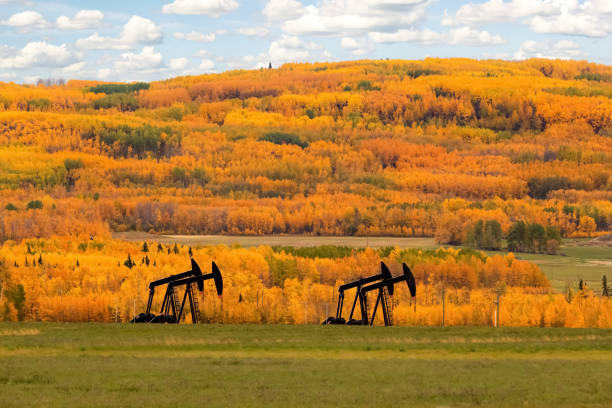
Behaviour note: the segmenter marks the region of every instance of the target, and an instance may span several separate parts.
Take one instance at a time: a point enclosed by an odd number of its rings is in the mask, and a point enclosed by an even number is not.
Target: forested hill
[[[0,83],[0,241],[36,236],[108,234],[112,230],[138,230],[169,233],[244,234],[296,233],[300,234],[436,236],[442,243],[458,243],[481,238],[483,228],[506,235],[520,222],[542,226],[539,247],[561,236],[588,236],[612,229],[612,67],[585,62],[534,59],[519,62],[459,59],[427,59],[423,61],[388,60],[286,65],[279,68],[176,78],[160,82],[123,84],[69,81],[63,86],[24,86]]]

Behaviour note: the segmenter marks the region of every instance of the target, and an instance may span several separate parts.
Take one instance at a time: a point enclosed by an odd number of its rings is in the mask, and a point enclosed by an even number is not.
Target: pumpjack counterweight
[[[189,305],[192,323],[196,324],[200,322],[201,318],[199,307],[199,302],[196,290],[200,292],[204,292],[204,281],[212,279],[215,284],[217,295],[221,296],[223,292],[223,280],[220,270],[214,261],[212,264],[212,272],[208,274],[203,274],[199,266],[195,260],[191,259],[192,270],[191,270],[154,281],[149,284],[149,295],[146,312],[138,315],[131,322],[136,323],[180,323],[184,315],[187,300],[189,300]],[[155,292],[155,288],[163,285],[167,285],[159,316],[151,313],[151,309]],[[180,288],[184,288],[182,299],[179,292]]]

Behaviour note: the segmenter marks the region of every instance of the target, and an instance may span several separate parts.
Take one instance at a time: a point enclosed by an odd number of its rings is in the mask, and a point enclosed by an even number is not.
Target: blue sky
[[[367,58],[392,58],[421,59],[427,56],[518,59],[534,57],[584,59],[612,65],[612,0],[481,0],[471,1],[415,0],[148,0],[65,1],[0,0],[0,82],[34,83],[38,78],[93,79],[116,81],[149,80],[243,68],[248,69],[297,61],[332,61]]]

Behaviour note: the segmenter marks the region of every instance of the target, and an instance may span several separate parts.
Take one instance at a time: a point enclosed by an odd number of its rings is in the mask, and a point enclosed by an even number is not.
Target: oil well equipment
[[[212,271],[208,274],[203,274],[197,262],[192,258],[191,263],[192,268],[188,271],[150,282],[149,287],[149,296],[146,311],[136,316],[131,322],[136,323],[180,323],[185,314],[185,307],[188,299],[192,323],[197,324],[201,319],[199,307],[199,303],[197,291],[204,292],[204,281],[213,279],[215,285],[217,296],[221,296],[223,292],[223,281],[220,269],[213,260],[212,265]],[[166,284],[166,288],[160,312],[158,315],[151,313],[152,306],[156,288]],[[181,301],[180,289],[184,290]]]
[[[395,284],[402,282],[406,282],[412,297],[416,297],[416,285],[414,277],[408,266],[402,263],[403,274],[393,278],[389,269],[384,262],[381,262],[381,273],[365,278],[361,278],[343,285],[338,288],[339,293],[337,310],[335,317],[330,317],[322,323],[325,324],[369,325],[373,325],[376,314],[379,304],[382,305],[383,318],[385,326],[393,326],[393,308],[392,297],[394,293]],[[353,288],[357,289],[349,316],[348,321],[342,317],[342,313],[345,291]],[[378,291],[374,308],[370,317],[368,310],[368,293],[373,291]],[[357,302],[359,302],[359,311],[361,315],[360,319],[353,318],[355,311]]]

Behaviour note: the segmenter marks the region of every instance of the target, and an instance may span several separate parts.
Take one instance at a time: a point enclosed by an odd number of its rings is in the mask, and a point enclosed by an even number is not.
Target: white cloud
[[[345,49],[353,50],[354,49],[360,48],[360,46],[354,38],[348,37],[343,37],[341,41],[341,46]]]
[[[310,52],[322,48],[313,42],[305,43],[297,37],[284,35],[279,39],[275,40],[270,45],[268,53],[269,59],[276,64],[291,61],[291,62],[304,61],[313,55]]]
[[[469,3],[460,7],[455,16],[450,16],[446,15],[442,22],[443,25],[456,25],[463,24],[476,25],[496,21],[505,22],[538,14],[547,15],[553,14],[555,10],[550,0],[512,0],[508,2],[501,0],[490,0],[483,3]]]
[[[168,65],[169,68],[176,71],[184,70],[188,65],[189,62],[187,58],[181,57],[183,58],[179,58],[171,59],[169,64]]]
[[[238,7],[238,3],[234,0],[175,0],[172,3],[164,5],[162,9],[163,13],[170,14],[202,15],[205,15],[216,18],[223,14],[233,11]]]
[[[212,56],[212,53],[210,51],[206,50],[200,50],[195,53],[196,58],[197,57],[207,57]]]
[[[520,60],[534,57],[539,58],[562,59],[571,59],[582,58],[586,56],[585,52],[581,49],[580,45],[572,41],[566,40],[562,40],[552,43],[547,41],[543,42],[538,42],[531,40],[522,43],[521,48],[513,55],[514,59]]]
[[[276,21],[281,21],[294,19],[298,18],[304,14],[304,10],[303,6],[299,1],[293,0],[270,0],[263,9],[262,12],[268,19]]]
[[[65,30],[74,30],[93,29],[101,26],[101,22],[105,15],[99,10],[80,10],[74,15],[72,19],[66,16],[61,16],[56,19],[56,27]]]
[[[557,16],[549,17],[535,16],[529,22],[530,27],[534,32],[543,33],[552,33],[592,37],[603,37],[612,31],[612,23],[605,24],[599,21],[599,17],[594,15],[590,15],[582,13],[578,14],[563,13]]]
[[[83,71],[83,67],[84,69],[86,62],[82,61],[67,66],[61,69],[62,73],[71,74],[77,74]]]
[[[215,62],[211,60],[204,58],[201,62],[198,67],[201,70],[209,71],[212,70],[215,66]]]
[[[14,55],[0,59],[0,68],[9,69],[25,69],[35,67],[63,67],[71,64],[75,62],[76,56],[73,52],[71,52],[65,44],[58,46],[41,41],[39,42],[30,42],[22,49],[16,52]]]
[[[372,32],[370,35],[371,40],[377,43],[397,43],[401,42],[408,43],[436,44],[467,45],[492,45],[505,43],[499,35],[493,35],[486,31],[481,31],[466,27],[462,27],[445,32],[438,32],[428,29],[419,30],[415,29],[401,29],[393,33]]]
[[[138,16],[133,16],[124,27],[122,32],[119,37],[129,44],[143,43],[148,44],[161,42],[162,38],[162,34],[160,28],[152,20]]]
[[[18,13],[12,15],[6,20],[0,21],[1,24],[17,28],[23,31],[46,28],[50,27],[50,23],[45,20],[41,14],[35,11],[26,11]]]
[[[115,67],[117,71],[134,71],[149,70],[160,67],[163,62],[163,57],[161,53],[155,51],[153,46],[145,46],[139,54],[130,52],[121,54],[119,61],[115,62]]]
[[[309,5],[303,8],[299,17],[284,21],[281,27],[286,33],[294,35],[314,35],[341,36],[362,35],[367,32],[373,31],[382,32],[388,32],[411,26],[419,22],[424,18],[426,8],[432,0],[324,0],[314,5]]]
[[[196,31],[192,31],[188,33],[175,32],[174,35],[175,39],[185,40],[203,43],[207,43],[212,42],[216,39],[216,33],[204,34]]]
[[[162,38],[162,33],[160,28],[151,20],[138,16],[133,16],[124,26],[122,32],[116,37],[102,37],[97,32],[86,38],[77,40],[76,44],[78,48],[89,50],[95,50],[108,49],[123,50],[134,49],[140,44],[153,44],[161,42]]]
[[[461,6],[454,15],[450,15],[445,10],[445,16],[442,21],[442,25],[466,25],[475,26],[492,22],[509,22],[518,20],[522,23],[527,24],[535,32],[560,34],[593,37],[602,37],[612,33],[612,0],[588,0],[584,1],[574,0],[512,0],[508,1],[498,0],[490,0],[483,3],[471,3]]]
[[[354,55],[358,56],[365,55],[373,49],[372,44],[368,41],[362,39],[358,41],[351,37],[343,37],[341,40],[341,47],[349,52]],[[331,57],[328,53],[325,57]]]
[[[102,68],[97,71],[97,78],[100,79],[106,79],[110,76],[112,72],[111,69],[107,68]]]
[[[252,36],[263,37],[269,34],[269,30],[267,28],[263,27],[243,27],[241,28],[236,29],[237,34],[238,33],[247,36]]]

